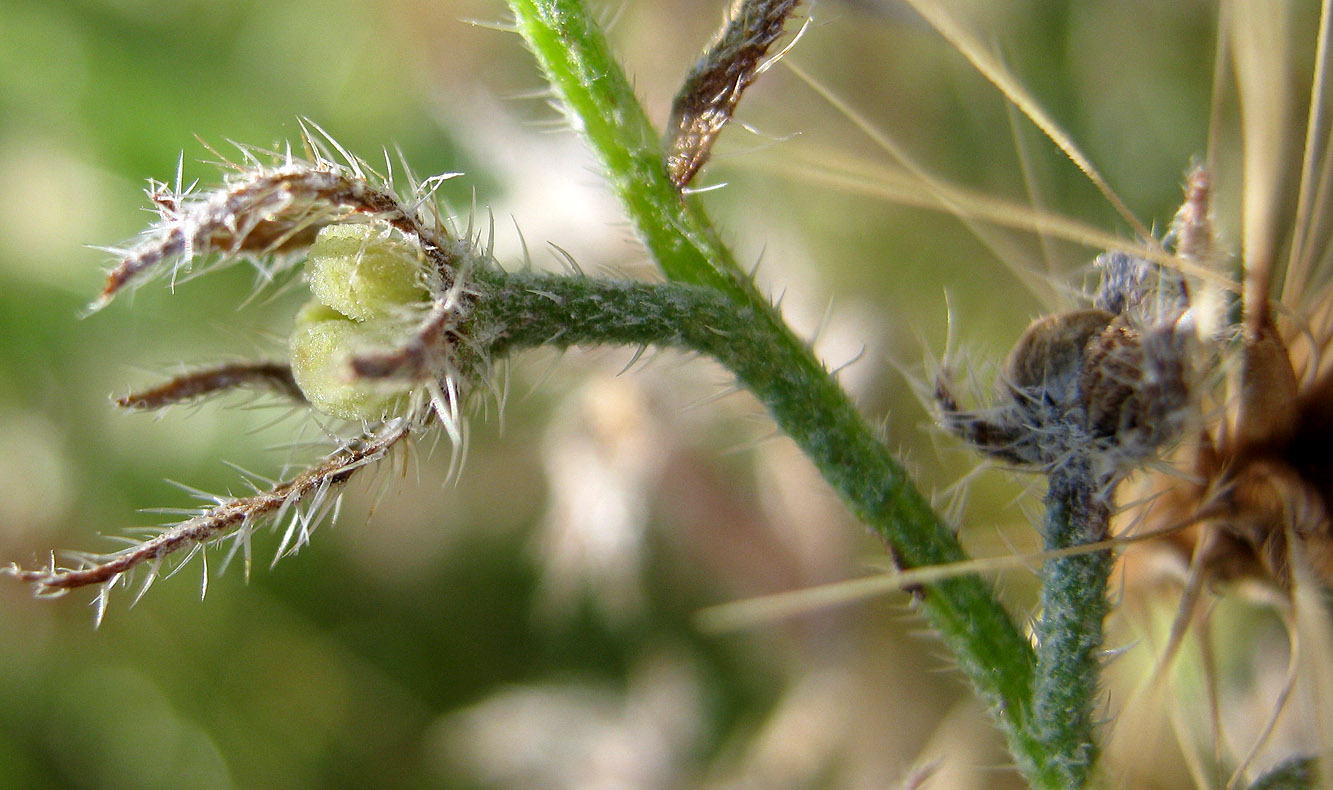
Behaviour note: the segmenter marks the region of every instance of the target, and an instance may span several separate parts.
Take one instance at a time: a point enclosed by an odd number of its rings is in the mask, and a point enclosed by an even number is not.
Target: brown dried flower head
[[[1049,472],[1078,456],[1091,461],[1095,476],[1106,483],[1149,462],[1187,423],[1192,405],[1194,331],[1185,304],[1183,287],[1175,276],[1164,275],[1156,264],[1117,251],[1098,257],[1104,280],[1094,306],[1038,318],[1023,333],[1008,356],[997,386],[996,404],[981,411],[962,411],[952,389],[947,368],[936,378],[935,397],[944,425],[982,452],[1005,462]]]
[[[1326,303],[1306,326],[1293,313],[1286,329],[1280,326],[1268,299],[1267,265],[1248,271],[1240,322],[1220,325],[1211,302],[1196,298],[1179,273],[1126,252],[1099,255],[1102,284],[1089,307],[1035,319],[1006,360],[993,407],[965,412],[953,394],[947,368],[936,381],[936,399],[944,425],[984,453],[1009,464],[1049,471],[1077,454],[1093,458],[1111,497],[1116,484],[1141,468],[1154,470],[1135,484],[1135,505],[1123,519],[1137,531],[1168,533],[1171,544],[1193,562],[1198,580],[1260,579],[1289,588],[1293,553],[1299,554],[1325,586],[1333,587],[1333,530],[1330,525],[1333,472],[1324,449],[1333,437],[1333,368],[1322,362],[1333,337]],[[1186,177],[1186,198],[1167,235],[1170,254],[1190,263],[1220,267],[1211,213],[1211,176],[1197,164]],[[1228,366],[1234,369],[1227,391],[1215,390]],[[1296,341],[1313,351],[1292,352]]]

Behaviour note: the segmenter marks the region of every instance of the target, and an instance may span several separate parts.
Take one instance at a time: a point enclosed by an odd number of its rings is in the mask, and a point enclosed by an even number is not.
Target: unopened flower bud
[[[401,314],[403,306],[421,302],[427,297],[420,277],[422,267],[420,251],[407,241],[393,237],[386,228],[362,224],[329,225],[321,230],[308,255],[307,272],[312,292],[319,301],[351,319],[364,320]]]
[[[347,363],[351,355],[359,351],[390,347],[403,336],[405,328],[402,322],[390,319],[352,320],[323,304],[311,301],[299,312],[290,343],[291,366],[294,379],[308,401],[318,410],[343,419],[376,421],[392,416],[403,409],[410,383],[399,380],[363,380],[355,377]]]
[[[290,342],[292,375],[308,401],[316,408],[331,415],[352,420],[381,420],[402,410],[412,383],[400,380],[369,380],[356,377],[348,363],[353,354],[394,348],[412,333],[413,308],[424,303],[426,293],[419,278],[421,266],[418,250],[409,243],[391,236],[387,231],[369,224],[332,225],[321,230],[307,260],[307,274],[315,299],[299,312]]]

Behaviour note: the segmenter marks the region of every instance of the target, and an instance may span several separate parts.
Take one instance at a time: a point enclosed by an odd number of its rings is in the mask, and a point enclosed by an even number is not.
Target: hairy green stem
[[[658,132],[654,129],[593,17],[580,0],[509,0],[519,28],[563,102],[571,124],[585,136],[604,167],[604,175],[620,199],[644,243],[670,280],[712,285],[744,303],[756,298],[726,246],[721,242],[696,199],[682,196],[668,175]]]
[[[562,101],[572,123],[585,134],[645,245],[674,286],[599,283],[580,279],[519,276],[490,285],[500,292],[478,300],[478,320],[497,326],[496,350],[542,344],[613,343],[680,345],[715,357],[764,403],[781,429],[797,443],[853,512],[881,536],[901,566],[912,567],[959,561],[965,557],[952,531],[941,521],[837,383],[740,270],[695,198],[680,195],[669,176],[659,139],[582,0],[509,0],[519,28]],[[1043,724],[1034,723],[1032,692],[1037,661],[1031,646],[991,591],[977,576],[963,576],[923,588],[920,605],[984,700],[992,707],[1017,765],[1036,787],[1067,787],[1059,764],[1074,763],[1096,751],[1092,743],[1058,744],[1064,753],[1054,755]],[[1091,641],[1101,640],[1099,621]]]
[[[1107,580],[1113,564],[1113,554],[1108,550],[1047,560],[1042,569],[1041,617],[1036,626],[1038,663],[1033,695],[1033,712],[1039,738],[1045,744],[1050,759],[1043,769],[1046,784],[1075,788],[1087,785],[1098,756],[1095,715],[1101,666],[1103,622],[1109,605],[1106,596]],[[1061,549],[1103,540],[1108,534],[1110,511],[1105,495],[1107,481],[1094,475],[1086,458],[1076,455],[1050,472],[1044,535],[1046,549]]]
[[[856,515],[880,534],[901,566],[912,567],[959,561],[965,556],[951,531],[942,523],[832,377],[821,368],[811,369],[806,348],[792,344],[786,326],[771,322],[768,311],[735,304],[725,293],[703,286],[614,282],[578,277],[487,272],[479,274],[479,295],[469,335],[496,354],[532,347],[610,344],[674,346],[710,355],[727,367],[769,410],[778,424],[803,450]],[[984,583],[976,576],[960,576],[920,590],[921,606],[981,695],[991,705],[1023,771],[1033,777],[1044,762],[1044,751],[1030,730],[1029,698],[1035,661],[1030,645]]]

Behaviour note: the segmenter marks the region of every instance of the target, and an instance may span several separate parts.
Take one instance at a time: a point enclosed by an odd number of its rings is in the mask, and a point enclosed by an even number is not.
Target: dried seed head
[[[1086,457],[1096,475],[1105,480],[1148,461],[1181,432],[1192,411],[1192,331],[1183,319],[1185,290],[1177,277],[1159,271],[1155,264],[1115,251],[1098,257],[1104,280],[1095,300],[1097,307],[1040,317],[1027,328],[1008,356],[995,407],[971,414],[960,412],[943,377],[936,387],[945,425],[980,450],[1000,459],[1049,471],[1077,456]]]
[[[1004,461],[1046,469],[1069,457],[1070,453],[1089,444],[1083,424],[1079,385],[1086,347],[1115,317],[1106,311],[1091,309],[1038,318],[1025,330],[1006,360],[1003,377],[997,384],[996,404],[984,411],[962,412],[948,388],[947,373],[937,380],[936,395],[944,424],[979,450]]]
[[[1088,309],[1039,318],[1029,325],[1010,353],[1005,366],[1008,385],[1020,392],[1038,396],[1061,406],[1070,407],[1078,401],[1078,386],[1084,363],[1085,350],[1090,340],[1102,332],[1115,317],[1105,310]]]
[[[1287,589],[1292,583],[1291,560],[1296,553],[1326,586],[1333,584],[1333,527],[1331,523],[1327,448],[1333,437],[1329,424],[1330,373],[1298,377],[1289,342],[1296,332],[1280,329],[1266,300],[1267,284],[1253,281],[1266,275],[1247,268],[1242,325],[1226,324],[1220,300],[1200,292],[1174,303],[1158,298],[1155,311],[1129,311],[1125,333],[1138,332],[1138,339],[1121,350],[1111,343],[1091,356],[1103,359],[1083,385],[1123,402],[1119,424],[1108,414],[1105,427],[1141,447],[1155,442],[1162,432],[1178,431],[1190,402],[1209,399],[1211,392],[1192,393],[1189,367],[1163,363],[1192,356],[1201,347],[1196,337],[1233,358],[1235,373],[1211,420],[1171,459],[1174,467],[1186,474],[1148,474],[1134,497],[1146,503],[1125,515],[1144,530],[1156,530],[1167,524],[1193,523],[1196,528],[1176,536],[1171,543],[1193,563],[1195,576],[1206,581],[1256,579]],[[1173,220],[1168,237],[1179,257],[1216,265],[1220,257],[1211,218],[1211,179],[1198,165],[1187,174],[1184,203]],[[1138,387],[1117,387],[1115,379],[1120,369],[1139,369]],[[1315,348],[1328,348],[1328,332],[1314,330],[1310,336]],[[1197,335],[1185,330],[1191,324],[1199,328]]]
[[[1085,409],[1089,432],[1110,454],[1114,466],[1122,469],[1139,465],[1153,457],[1163,445],[1177,437],[1186,425],[1194,409],[1191,384],[1192,332],[1175,322],[1141,325],[1127,313],[1117,318],[1089,343],[1080,373],[1079,388]]]

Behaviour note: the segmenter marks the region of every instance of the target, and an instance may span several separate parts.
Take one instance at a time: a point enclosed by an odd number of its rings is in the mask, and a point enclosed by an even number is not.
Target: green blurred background
[[[0,787],[331,787],[396,786],[584,788],[890,787],[933,765],[932,787],[1013,787],[1003,751],[986,718],[899,594],[722,636],[701,634],[690,619],[704,605],[855,576],[884,555],[746,395],[708,361],[661,353],[622,376],[630,350],[528,354],[514,361],[504,415],[491,405],[476,415],[467,465],[456,484],[444,482],[450,451],[429,445],[350,488],[338,524],[319,528],[310,547],[269,569],[278,536],[262,534],[248,584],[239,566],[212,577],[201,603],[198,559],[129,608],[122,593],[94,631],[88,593],[37,601],[18,583],[0,584]],[[538,266],[556,266],[546,243],[560,244],[590,273],[653,276],[584,150],[539,96],[542,84],[518,37],[459,20],[504,21],[500,2],[0,1],[0,560],[41,561],[50,548],[108,550],[126,529],[163,520],[141,509],[192,504],[168,479],[214,493],[245,490],[230,461],[266,476],[317,454],[293,444],[321,437],[316,421],[265,401],[236,397],[155,416],[117,413],[107,399],[190,364],[279,354],[298,293],[236,309],[255,285],[244,266],[168,288],[157,282],[81,321],[108,258],[84,245],[120,243],[145,227],[144,178],[171,179],[183,149],[186,181],[218,177],[200,140],[268,145],[295,138],[304,115],[372,162],[396,146],[418,174],[465,171],[443,189],[452,205],[494,212],[500,259],[520,262],[519,227]],[[763,260],[759,278],[802,333],[815,334],[831,366],[862,356],[841,378],[980,553],[1031,549],[1032,480],[990,473],[958,486],[975,461],[934,430],[912,387],[944,349],[947,309],[982,378],[1042,304],[956,219],[830,188],[791,164],[842,155],[882,165],[887,158],[789,71],[776,67],[755,87],[723,142],[701,182],[730,184],[707,197],[741,260]],[[1160,227],[1173,213],[1185,164],[1205,146],[1214,8],[1204,2],[970,3],[960,9],[1081,143],[1139,215]],[[826,2],[792,57],[948,179],[1124,232],[1105,202],[942,41],[899,5]],[[636,0],[605,9],[616,45],[656,121],[724,9],[704,0]],[[1096,251],[1053,245],[1051,261],[1073,287]],[[1024,235],[1006,236],[1024,266],[1043,269],[1043,246]],[[1003,588],[1018,613],[1032,610],[1031,578],[1017,573]]]

